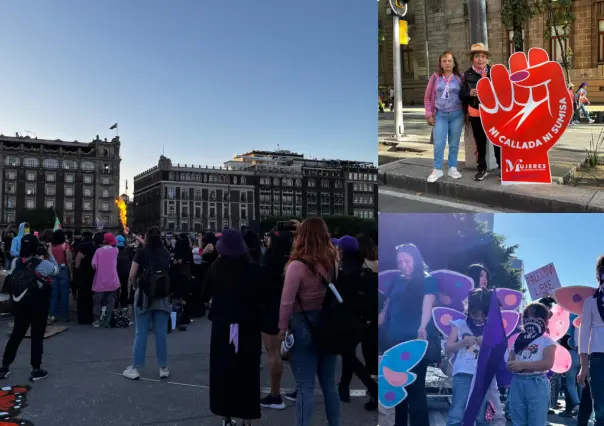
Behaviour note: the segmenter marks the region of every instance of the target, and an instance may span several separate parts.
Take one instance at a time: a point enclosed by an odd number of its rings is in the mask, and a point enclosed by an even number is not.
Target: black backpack
[[[139,275],[138,286],[143,293],[150,299],[158,299],[170,296],[170,283],[169,264],[163,265],[159,262],[156,254],[148,250],[147,253],[147,263],[143,268],[143,272]]]
[[[314,341],[319,352],[324,354],[341,355],[348,352],[353,351],[362,339],[367,329],[367,324],[360,320],[358,316],[342,296],[342,303],[338,300],[327,279],[320,275],[323,284],[326,290],[322,306],[319,322],[316,327],[305,314],[304,309],[297,295],[296,297],[301,307],[305,321],[311,332]],[[308,263],[304,262],[308,267]]]
[[[8,289],[13,303],[22,305],[30,301],[33,292],[39,290],[39,286],[38,283],[43,279],[34,271],[41,262],[39,258],[34,257],[25,262],[17,261],[14,271],[9,276]]]

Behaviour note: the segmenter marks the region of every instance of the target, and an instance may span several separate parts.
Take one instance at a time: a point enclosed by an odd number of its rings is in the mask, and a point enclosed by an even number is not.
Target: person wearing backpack
[[[325,327],[325,317],[324,302],[331,299],[324,283],[329,282],[328,277],[336,276],[335,265],[337,258],[337,251],[331,241],[327,226],[321,217],[311,217],[301,223],[296,234],[290,259],[286,267],[284,286],[280,304],[279,335],[282,342],[289,330],[294,337],[294,344],[291,350],[291,366],[296,380],[296,394],[286,394],[286,398],[296,400],[296,426],[310,426],[315,405],[315,376],[319,376],[319,382],[322,392],[329,426],[340,426],[340,402],[336,382],[335,372],[337,355],[320,348],[322,340],[317,331]]]
[[[170,279],[169,275],[170,263],[170,252],[164,248],[161,238],[161,232],[158,227],[150,227],[146,234],[144,248],[139,249],[135,254],[129,276],[129,286],[135,291],[134,295],[135,333],[132,364],[123,372],[123,376],[132,380],[140,379],[139,370],[145,363],[148,334],[152,321],[156,342],[156,354],[159,367],[159,375],[161,379],[169,377],[167,346],[167,340],[168,324],[172,310],[172,306],[170,302]]]
[[[51,290],[51,279],[59,273],[59,269],[53,256],[50,246],[46,247],[48,260],[43,260],[38,254],[40,242],[37,237],[31,234],[27,234],[21,239],[19,257],[14,259],[9,282],[9,292],[11,296],[12,310],[14,317],[14,326],[5,348],[0,375],[0,379],[6,379],[10,374],[9,366],[14,362],[19,346],[31,326],[31,360],[32,370],[29,381],[37,381],[47,377],[49,373],[41,368],[43,349],[43,342],[48,318]]]
[[[356,319],[366,326],[369,321],[373,308],[368,298],[377,294],[376,289],[365,289],[363,278],[368,278],[363,268],[364,260],[361,256],[357,239],[351,236],[343,236],[337,243],[340,254],[340,267],[336,283],[336,287],[343,299],[350,307]],[[372,379],[367,369],[357,357],[356,352],[357,347],[361,340],[355,345],[342,354],[342,370],[340,382],[338,388],[341,402],[350,402],[350,384],[355,373],[367,388],[371,399],[365,405],[365,409],[369,411],[377,410],[378,385],[376,381]],[[377,300],[373,305],[377,305]]]
[[[70,284],[73,280],[72,263],[71,249],[67,243],[64,231],[58,228],[52,235],[50,244],[53,255],[59,267],[59,274],[53,278],[50,315],[50,321],[54,323],[58,319],[59,309],[64,322],[69,322],[69,306]]]

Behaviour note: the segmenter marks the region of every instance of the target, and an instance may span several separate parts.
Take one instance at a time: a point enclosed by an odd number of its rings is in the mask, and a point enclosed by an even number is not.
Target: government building
[[[0,161],[2,165],[0,176],[0,225],[4,230],[7,226],[17,224],[22,221],[27,211],[39,209],[55,209],[64,228],[72,230],[95,231],[97,219],[103,222],[106,230],[116,232],[120,226],[114,200],[119,196],[120,158],[120,141],[118,136],[109,141],[100,140],[98,136],[90,142],[86,142],[38,139],[17,134],[13,136],[0,135]]]
[[[466,54],[471,45],[469,33],[468,9],[466,0],[424,0],[410,2],[407,16],[409,44],[401,47],[401,56],[403,80],[403,100],[406,105],[423,106],[423,98],[429,76],[436,71],[439,54],[446,50],[454,50],[463,72],[471,65]],[[592,103],[604,103],[604,0],[574,0],[572,10],[576,16],[566,43],[567,52],[572,54],[570,80],[578,87],[581,82],[587,82],[589,86],[588,96]],[[501,24],[501,0],[487,0],[487,17],[488,47],[492,54],[491,64],[502,63],[507,66],[510,55],[514,52],[513,31]],[[389,14],[388,0],[379,0],[378,23],[380,30],[378,61],[379,86],[393,86],[393,63],[392,18]],[[546,28],[545,16],[537,16],[526,25],[523,36],[525,53],[533,46],[545,49],[553,60],[561,61],[562,51],[554,34],[550,40],[543,36],[548,31],[555,34],[555,28]],[[428,48],[426,53],[426,37]]]
[[[305,217],[317,215],[354,216],[367,219],[377,219],[377,167],[371,163],[351,161],[309,159],[300,154],[282,150],[278,151],[253,151],[236,156],[219,167],[205,167],[189,164],[173,164],[170,158],[160,157],[158,164],[134,177],[133,201],[129,204],[134,211],[132,228],[142,232],[151,226],[159,226],[166,232],[180,232],[219,231],[225,228],[258,227],[261,220],[270,217]]]

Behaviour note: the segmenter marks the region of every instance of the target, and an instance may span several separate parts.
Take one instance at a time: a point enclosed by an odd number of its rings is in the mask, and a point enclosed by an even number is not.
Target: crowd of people
[[[153,329],[160,379],[170,377],[167,334],[173,329],[186,330],[192,318],[206,316],[211,321],[210,356],[210,409],[221,418],[223,425],[236,424],[234,419],[242,419],[245,426],[261,416],[261,409],[285,409],[281,389],[284,361],[288,361],[296,382],[296,390],[283,396],[296,403],[296,426],[311,425],[315,402],[314,389],[316,375],[324,397],[326,415],[330,426],[340,426],[340,402],[349,402],[351,377],[356,374],[367,388],[369,399],[365,405],[366,410],[377,410],[377,303],[367,303],[377,292],[377,247],[369,235],[333,239],[322,218],[308,218],[301,223],[294,221],[274,229],[263,238],[255,232],[226,229],[221,233],[200,233],[195,238],[185,233],[168,239],[155,227],[149,228],[145,235],[103,233],[74,235],[60,230],[35,233],[23,222],[16,232],[6,232],[2,244],[5,269],[10,271],[2,292],[10,294],[15,324],[5,349],[0,378],[8,377],[20,343],[31,324],[32,356],[31,381],[47,378],[48,372],[41,368],[44,333],[47,324],[70,321],[70,300],[77,301],[77,323],[99,327],[126,327],[135,324],[132,363],[123,372],[124,377],[135,380],[140,378],[140,369],[145,363],[148,334]],[[330,310],[336,309],[326,301],[337,300],[338,309],[346,309],[357,333],[351,342],[327,349],[318,341],[328,325]],[[263,345],[268,357],[271,394],[260,398],[260,365]],[[336,375],[337,357],[342,359],[342,372],[338,382]],[[238,398],[233,398],[231,385],[238,382]],[[365,363],[357,358],[357,348],[360,344]]]
[[[550,296],[530,303],[523,309],[517,331],[518,337],[499,362],[500,368],[492,384],[493,392],[487,391],[475,422],[476,425],[504,425],[508,419],[515,426],[549,426],[548,413],[575,419],[577,426],[604,425],[604,400],[596,390],[604,387],[604,368],[600,365],[604,355],[604,256],[597,260],[595,275],[599,286],[595,296],[585,300],[579,329],[575,324],[576,314],[569,314],[570,326],[566,334],[556,343],[548,336],[552,311],[557,302]],[[447,426],[458,426],[462,424],[474,376],[478,366],[478,354],[496,285],[483,265],[470,265],[466,274],[474,280],[476,287],[470,291],[465,308],[467,320],[453,320],[449,337],[442,336],[434,324],[431,310],[439,305],[437,284],[417,247],[411,243],[397,246],[397,261],[401,275],[379,296],[379,354],[400,343],[416,339],[428,340],[428,350],[420,363],[411,370],[418,378],[406,388],[407,398],[392,410],[381,409],[380,426],[421,426],[430,424],[427,396],[426,377],[429,366],[437,367],[452,379],[452,394]],[[557,343],[567,349],[571,356],[571,366],[563,375],[551,372],[555,360]],[[563,406],[559,403],[560,396],[566,400]]]

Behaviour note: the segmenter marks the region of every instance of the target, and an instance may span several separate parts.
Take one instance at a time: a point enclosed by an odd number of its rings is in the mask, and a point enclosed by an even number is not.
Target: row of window
[[[36,209],[36,198],[25,197],[25,209]],[[64,210],[71,211],[75,210],[75,201],[71,199],[64,199]],[[14,197],[7,197],[5,205],[7,209],[16,209],[16,201]],[[82,204],[82,209],[85,211],[93,211],[93,200],[84,200]],[[55,199],[47,198],[44,203],[45,208],[53,208],[57,207]],[[110,202],[100,202],[100,211],[108,212],[110,209]],[[52,195],[51,193],[46,195]]]
[[[170,172],[169,179],[172,181],[178,180],[183,181],[195,181],[207,183],[234,184],[246,185],[246,176],[235,176],[219,174],[192,173],[186,172],[176,173],[178,172]]]
[[[25,194],[29,196],[36,194],[37,185],[31,184],[25,184]],[[16,194],[16,184],[12,183],[5,183],[5,193],[10,194]],[[64,186],[64,197],[71,197],[75,196],[75,188],[72,186]],[[53,196],[56,195],[56,185],[45,185],[45,195]],[[83,187],[83,196],[88,198],[93,197],[94,192],[92,187]],[[103,189],[101,192],[101,198],[110,198],[110,193],[108,189]]]
[[[189,212],[189,208],[186,206],[182,206],[180,210],[180,216],[184,218],[188,218],[190,216]],[[177,216],[175,206],[169,205],[167,211],[167,217],[173,217]],[[202,211],[201,207],[196,207],[190,211],[193,213],[195,218],[202,218]],[[216,209],[212,206],[209,210],[209,218],[212,219],[216,217]],[[243,219],[247,219],[247,210],[243,207],[240,211],[240,217]],[[229,218],[230,214],[228,209],[223,209],[222,214],[222,218]]]
[[[373,192],[374,190],[374,184],[373,184],[354,183],[353,186],[353,191],[357,192]]]
[[[17,180],[17,172],[14,170],[7,170],[5,173],[6,180]],[[64,183],[75,183],[75,174],[71,173],[65,173],[64,178]],[[37,181],[37,173],[32,171],[26,171],[26,181]],[[56,173],[52,172],[46,172],[45,177],[46,182],[56,182]],[[87,174],[83,176],[83,182],[86,184],[93,184],[94,176]],[[111,178],[104,175],[101,179],[101,185],[111,185]]]
[[[376,182],[377,180],[377,174],[363,173],[353,172],[349,172],[348,175],[349,176],[349,180],[355,180],[372,181]]]
[[[294,216],[298,217],[302,215],[302,211],[301,207],[289,208],[285,206],[281,209],[276,207],[260,206],[260,214],[262,217],[273,216]]]
[[[365,209],[354,209],[353,214],[356,217],[366,219],[373,219],[374,217],[374,212],[373,210]]]
[[[338,170],[332,171],[323,170],[311,169],[304,169],[303,171],[303,175],[306,176],[330,177],[340,177],[342,176],[342,172]]]
[[[354,197],[354,204],[366,204],[371,205],[374,203],[373,198],[373,196],[369,195],[359,195],[355,194]]]
[[[281,178],[260,177],[260,185],[269,186],[271,185],[271,181],[274,186],[279,186],[281,185],[287,187],[302,187],[302,179],[295,179],[289,178],[285,178],[279,179]]]
[[[180,228],[176,229],[175,223],[170,220],[167,224],[168,231],[193,232],[202,232],[202,224],[198,222],[195,222],[192,229],[189,229],[189,225],[188,222],[182,222]],[[247,226],[247,220],[242,220],[238,224],[227,221],[223,222],[223,229],[229,228],[231,226],[237,228],[241,226]],[[209,221],[209,231],[214,232],[218,232],[217,226],[217,222],[213,221]]]
[[[78,170],[78,163],[74,160],[64,160],[61,162],[55,159],[44,159],[42,162],[42,167],[45,168],[56,169],[60,167],[67,170]],[[24,167],[36,168],[40,167],[40,159],[33,157],[28,157],[23,159],[22,166]],[[11,156],[7,156],[4,161],[4,166],[10,166],[17,167],[21,165],[21,161],[19,157]],[[94,163],[87,161],[83,161],[80,165],[81,170],[86,171],[94,171],[95,167]]]
[[[168,193],[168,199],[175,199],[176,195],[176,188],[168,188],[167,195]],[[188,200],[189,196],[189,192],[186,188],[181,190],[180,194],[182,200]],[[196,189],[194,193],[194,201],[201,201],[202,197],[201,194],[201,190]],[[216,195],[216,191],[212,190],[209,194],[209,201],[218,201]],[[226,202],[230,201],[230,193],[223,193],[222,201]],[[247,202],[247,193],[240,193],[240,202]]]
[[[62,219],[63,225],[68,226],[72,225],[75,223],[73,214],[65,213]],[[91,215],[82,215],[82,226],[94,226],[93,216]],[[15,223],[15,216],[16,216],[14,212],[6,212],[4,216],[5,223]],[[104,222],[104,226],[113,225],[108,216],[103,216],[99,219]]]

